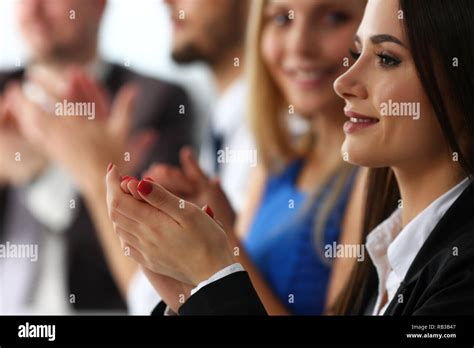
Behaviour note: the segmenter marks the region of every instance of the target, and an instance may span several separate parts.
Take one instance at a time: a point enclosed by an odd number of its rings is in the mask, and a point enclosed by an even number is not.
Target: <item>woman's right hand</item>
[[[121,179],[116,166],[112,166],[106,178],[107,190],[107,202],[109,215],[114,224],[114,229],[121,239],[130,256],[143,266],[154,272],[177,280],[194,287],[214,274],[235,262],[226,234],[216,221],[194,204],[182,200],[172,194],[159,185],[148,181],[141,181],[137,188],[138,193],[143,201],[139,201],[128,194],[123,192],[121,188]]]
[[[185,200],[200,206],[208,205],[213,207],[216,219],[223,225],[224,229],[227,233],[233,233],[235,221],[235,213],[217,178],[209,178],[200,167],[191,147],[184,147],[180,152],[180,160],[181,168],[177,168],[166,164],[154,164],[142,175],[149,178],[177,196]]]

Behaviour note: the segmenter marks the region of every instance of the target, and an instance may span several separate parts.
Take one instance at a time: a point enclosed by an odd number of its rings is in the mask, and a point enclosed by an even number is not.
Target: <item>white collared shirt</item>
[[[239,78],[228,87],[218,98],[209,121],[207,132],[202,144],[199,161],[205,172],[211,176],[217,175],[220,179],[222,187],[234,209],[238,212],[243,208],[250,173],[257,163],[255,143],[247,122],[246,113],[247,85],[244,78]],[[220,149],[216,149],[213,139],[217,135],[222,141]],[[248,161],[237,160],[239,155],[243,159],[248,157]]]
[[[467,178],[434,201],[411,221],[404,227],[402,227],[402,213],[401,209],[397,209],[394,213],[371,232],[367,237],[366,247],[370,257],[377,271],[379,281],[378,294],[377,300],[373,311],[373,315],[383,315],[394,297],[400,285],[404,279],[413,261],[435,227],[450,207],[470,184],[470,180]],[[382,307],[382,303],[385,293],[387,296],[387,301]]]

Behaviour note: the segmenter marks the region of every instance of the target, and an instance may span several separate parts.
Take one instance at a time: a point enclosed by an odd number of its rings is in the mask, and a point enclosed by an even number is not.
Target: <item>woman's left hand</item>
[[[106,177],[108,210],[116,232],[125,246],[125,252],[144,267],[152,271],[175,279],[186,284],[196,286],[214,274],[235,262],[225,233],[216,221],[198,207],[175,196],[159,185],[143,179],[138,185],[137,190],[143,201],[139,201],[128,194],[123,192],[120,186],[121,179],[116,166],[112,166]]]

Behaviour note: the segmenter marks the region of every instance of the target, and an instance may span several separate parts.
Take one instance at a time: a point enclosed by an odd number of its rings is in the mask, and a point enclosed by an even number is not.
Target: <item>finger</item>
[[[153,166],[143,174],[144,176],[151,177],[155,181],[174,194],[181,197],[184,196],[184,197],[192,195],[195,193],[195,187],[192,182],[186,177],[181,169],[164,164],[158,164]]]
[[[124,143],[128,136],[130,129],[131,119],[134,109],[136,99],[138,91],[137,87],[133,85],[127,85],[120,90],[114,102],[111,110],[111,114],[108,122],[108,126],[111,134],[115,136]]]
[[[145,202],[168,215],[174,220],[181,224],[185,224],[186,214],[194,205],[179,198],[168,191],[160,185],[151,182],[146,180],[141,180],[137,188],[138,192]]]
[[[184,147],[180,152],[180,156],[181,164],[184,174],[191,180],[196,184],[200,185],[208,183],[208,179],[204,172],[201,169],[194,155],[192,148],[188,147]]]
[[[46,114],[39,106],[29,100],[23,93],[19,84],[17,83],[12,83],[9,88],[6,95],[6,108],[8,113],[13,117],[21,132],[34,141],[43,141],[47,139],[51,130],[51,116]]]
[[[131,233],[135,231],[139,231],[140,225],[137,221],[131,219],[119,212],[115,210],[110,213],[110,218],[113,223],[115,228],[119,228],[123,230],[129,231]]]
[[[118,171],[117,166],[113,165],[109,169],[106,176],[107,200],[107,205],[110,219],[112,219],[115,213],[117,212],[135,221],[140,221],[138,217],[138,212],[140,208],[137,203],[145,204],[142,202],[136,202],[138,201],[129,195],[131,194],[124,193],[121,187],[121,178]]]
[[[144,264],[147,262],[146,261],[142,253],[136,248],[126,243],[124,240],[120,239],[123,254],[126,256],[131,258],[135,261],[140,264]]]
[[[109,94],[101,84],[92,78],[87,74],[83,71],[79,70],[77,73],[78,91],[86,99],[83,101],[90,101],[95,103],[96,107],[96,115],[98,119],[106,119],[110,112],[111,106],[111,102]]]
[[[139,194],[137,190],[137,185],[138,187],[139,182],[137,179],[133,178],[127,182],[127,187],[130,193],[133,197],[135,199],[141,201],[143,201],[142,197]]]
[[[115,231],[122,242],[123,240],[124,244],[126,244],[136,249],[139,249],[140,245],[140,241],[137,237],[126,230],[118,226],[115,226]]]
[[[169,226],[170,223],[177,223],[168,215],[158,210],[146,202],[136,200],[131,195],[124,193],[120,187],[120,176],[117,169],[117,166],[112,165],[106,176],[107,200],[107,205],[109,216],[110,217],[114,211],[116,211],[129,218],[141,224],[146,224],[153,219],[159,221],[163,224]]]
[[[213,219],[214,219],[214,213],[210,206],[206,204],[202,209],[207,215]]]
[[[0,94],[0,124],[3,125],[6,123],[7,119],[7,115],[6,108],[3,101],[3,98]]]
[[[144,166],[146,158],[147,158],[153,146],[156,142],[158,138],[158,132],[152,129],[148,129],[137,132],[139,133],[133,135],[129,141],[127,141],[126,147],[131,155],[131,161],[127,162],[127,170],[131,172],[135,172],[137,168],[141,168]]]
[[[209,182],[210,186],[216,193],[225,197],[227,197],[227,196],[222,187],[220,178],[216,177],[213,177]]]
[[[130,176],[124,176],[126,177],[122,177],[121,180],[120,187],[121,187],[123,192],[129,194],[131,194],[128,188],[128,181],[129,181],[134,178]]]

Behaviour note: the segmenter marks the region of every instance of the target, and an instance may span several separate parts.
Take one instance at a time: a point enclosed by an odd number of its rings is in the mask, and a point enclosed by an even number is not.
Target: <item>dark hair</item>
[[[452,151],[458,154],[458,159],[467,176],[474,177],[474,99],[472,95],[474,88],[474,0],[399,0],[404,22],[404,28],[419,78],[433,108],[447,143]],[[371,169],[369,174],[363,231],[360,242],[364,244],[368,233],[390,215],[397,207],[397,202],[400,197],[397,184],[393,172],[390,168]],[[365,258],[365,262],[357,263],[346,287],[347,291],[341,294],[333,310],[337,314],[357,314],[362,308],[369,272],[373,266],[369,258]],[[463,135],[461,140],[460,134],[461,130]]]

